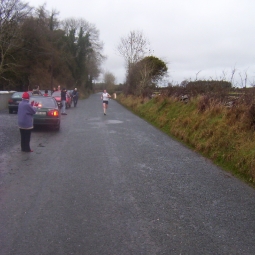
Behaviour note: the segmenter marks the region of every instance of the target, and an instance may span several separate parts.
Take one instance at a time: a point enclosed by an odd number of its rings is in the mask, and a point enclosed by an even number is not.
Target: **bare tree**
[[[107,71],[104,75],[104,83],[107,85],[114,85],[115,83],[116,78],[115,77],[112,73],[108,72]]]
[[[242,87],[246,88],[247,86],[248,75],[247,72],[248,69],[247,69],[243,72],[244,74],[243,76],[241,72],[239,72],[240,79],[241,81]]]
[[[136,63],[144,57],[147,51],[147,47],[149,43],[141,31],[130,31],[130,32],[127,37],[122,37],[118,46],[117,49],[120,54],[125,60],[128,68],[130,64],[134,64]]]
[[[147,51],[147,47],[149,43],[141,31],[132,31],[126,36],[128,37],[122,37],[119,44],[117,48],[117,50],[122,57],[124,58],[126,66],[127,73],[126,82],[126,87],[125,91],[128,95],[130,93],[133,94],[136,90],[135,86],[136,86],[134,81],[136,72],[135,71],[135,64],[142,59],[145,55]]]
[[[201,70],[197,72],[196,75],[195,81],[197,81],[199,73],[203,70]]]
[[[222,75],[221,80],[226,80],[227,73],[224,69],[222,72]]]
[[[155,68],[153,64],[154,63],[146,62],[142,65],[142,66],[140,70],[139,71],[140,77],[140,81],[137,87],[137,94],[140,95],[146,93],[146,91],[152,84],[152,75]]]
[[[110,94],[114,92],[115,88],[115,83],[116,79],[114,75],[110,72],[107,71],[104,75],[104,79],[105,89],[107,89],[108,93],[110,93]]]
[[[83,19],[65,19],[62,23],[62,27],[68,35],[70,31],[75,31],[75,35],[77,38],[81,27],[83,29],[84,33],[88,33],[89,35],[90,42],[94,52],[96,53],[98,61],[102,61],[106,58],[102,54],[103,47],[103,43],[100,41],[99,36],[100,35],[99,31],[95,26],[94,24],[90,23]]]
[[[236,70],[236,69],[235,65],[234,68],[232,70],[230,81],[233,87],[233,81]]]
[[[4,73],[9,72],[15,72],[16,61],[15,56],[13,53],[17,51],[21,46],[21,42],[19,34],[20,29],[19,29],[22,22],[29,14],[32,9],[29,5],[18,0],[1,0],[0,7],[0,75],[1,79],[8,79],[4,75]]]

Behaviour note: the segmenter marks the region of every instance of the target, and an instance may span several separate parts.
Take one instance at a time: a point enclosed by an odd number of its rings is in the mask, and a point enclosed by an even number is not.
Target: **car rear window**
[[[61,96],[61,92],[54,92],[52,95],[53,97],[56,96]]]
[[[22,96],[23,92],[15,92],[12,96],[12,98],[22,98]]]
[[[30,102],[34,101],[34,102],[39,104],[40,107],[45,108],[54,108],[58,107],[56,105],[55,99],[47,97],[41,97],[39,98],[35,97],[31,97],[30,100]]]

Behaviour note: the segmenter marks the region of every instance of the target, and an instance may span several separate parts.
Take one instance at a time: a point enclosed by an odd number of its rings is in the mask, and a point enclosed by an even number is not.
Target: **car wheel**
[[[9,114],[12,114],[13,112],[13,110],[11,109],[9,109]]]
[[[57,127],[56,125],[54,129],[57,131],[61,130],[60,129],[60,125],[57,125]]]

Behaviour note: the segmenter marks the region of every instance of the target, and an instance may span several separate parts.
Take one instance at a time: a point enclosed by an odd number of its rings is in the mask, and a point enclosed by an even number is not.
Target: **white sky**
[[[130,31],[141,30],[150,43],[152,54],[168,63],[169,75],[167,80],[175,84],[185,79],[195,79],[197,73],[197,79],[219,79],[225,76],[229,81],[233,69],[236,68],[235,79],[236,85],[241,87],[247,73],[247,85],[255,83],[255,0],[249,0],[126,0],[73,0],[69,1],[57,0],[27,0],[32,7],[38,7],[46,2],[46,9],[50,11],[53,9],[59,11],[59,19],[72,18],[81,18],[95,25],[100,32],[100,39],[104,44],[104,54],[107,58],[102,67],[104,71],[110,71],[116,78],[116,83],[122,83],[125,79],[125,66],[124,59],[118,55],[116,49],[121,37],[126,37]]]

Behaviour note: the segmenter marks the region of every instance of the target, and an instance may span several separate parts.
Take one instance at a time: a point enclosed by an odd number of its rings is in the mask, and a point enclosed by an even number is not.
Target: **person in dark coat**
[[[67,115],[66,111],[65,113],[66,107],[66,94],[67,92],[65,88],[64,87],[61,91],[61,105],[62,103],[61,112],[62,115]]]
[[[75,88],[72,93],[73,100],[74,104],[74,107],[76,107],[78,100],[78,96],[79,96],[77,88]]]
[[[32,95],[40,95],[39,86],[35,86],[35,87],[32,92]]]
[[[22,96],[22,100],[19,104],[18,109],[18,125],[20,130],[21,138],[21,150],[24,152],[32,152],[30,145],[31,132],[33,128],[33,116],[36,112],[36,107],[33,101],[30,105],[29,100],[29,94],[25,91]]]

